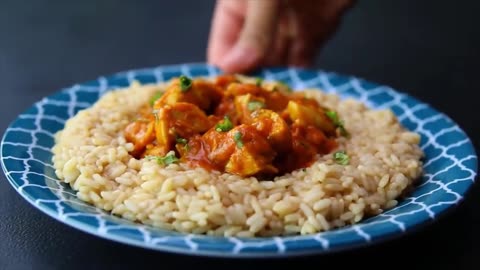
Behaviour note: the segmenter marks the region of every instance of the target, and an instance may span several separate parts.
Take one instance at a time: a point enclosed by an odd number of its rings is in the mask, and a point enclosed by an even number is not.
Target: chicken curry
[[[285,84],[264,82],[260,79],[249,82],[242,81],[236,75],[220,75],[213,80],[193,79],[183,76],[173,79],[165,91],[154,95],[151,101],[139,110],[138,117],[125,128],[124,133],[125,138],[134,145],[132,155],[137,158],[152,158],[163,164],[169,164],[175,162],[183,162],[193,167],[200,166],[206,169],[235,174],[245,177],[252,176],[272,177],[311,165],[318,155],[330,153],[336,146],[336,137],[348,134],[336,113],[299,93],[293,92]]]

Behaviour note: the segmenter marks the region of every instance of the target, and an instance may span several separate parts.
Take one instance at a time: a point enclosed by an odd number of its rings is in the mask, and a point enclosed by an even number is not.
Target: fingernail
[[[248,70],[254,67],[260,60],[260,56],[259,52],[255,48],[241,44],[236,44],[232,49],[225,57],[224,59],[220,61],[219,65],[224,71],[229,72],[243,72]]]

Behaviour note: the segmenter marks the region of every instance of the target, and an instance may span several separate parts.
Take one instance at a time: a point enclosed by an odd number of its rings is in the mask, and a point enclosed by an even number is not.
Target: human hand
[[[339,24],[341,16],[353,5],[354,0],[292,0],[288,1],[280,0],[217,0],[212,21],[207,54],[207,59],[209,63],[219,67],[224,71],[230,73],[250,71],[261,66],[287,65],[305,67],[313,63],[316,53],[324,42],[328,40]]]

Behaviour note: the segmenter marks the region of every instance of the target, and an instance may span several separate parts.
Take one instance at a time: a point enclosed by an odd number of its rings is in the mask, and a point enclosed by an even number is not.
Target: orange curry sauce
[[[143,158],[147,156],[162,157],[173,151],[180,162],[184,162],[193,167],[200,166],[209,170],[232,173],[245,177],[252,176],[271,177],[309,166],[315,161],[317,155],[329,153],[337,147],[335,139],[339,134],[338,128],[327,113],[328,109],[321,106],[315,100],[307,98],[302,94],[291,92],[287,86],[280,84],[270,84],[259,81],[252,83],[241,82],[235,75],[223,75],[216,78],[214,82],[201,79],[192,79],[182,76],[173,80],[161,96],[141,108],[137,118],[126,127],[124,137],[135,146],[131,154],[137,158]]]

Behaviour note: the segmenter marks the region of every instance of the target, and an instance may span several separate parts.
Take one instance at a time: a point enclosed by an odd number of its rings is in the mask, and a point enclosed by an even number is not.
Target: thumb
[[[219,64],[220,68],[229,73],[244,72],[252,69],[259,65],[271,44],[275,31],[278,18],[279,8],[279,1],[275,0],[248,0],[245,22],[239,37],[235,44],[225,57]]]

